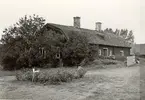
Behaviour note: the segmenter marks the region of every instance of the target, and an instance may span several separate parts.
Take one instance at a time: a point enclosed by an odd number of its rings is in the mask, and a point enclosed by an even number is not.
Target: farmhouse
[[[97,22],[96,24],[96,28],[94,30],[86,29],[79,27],[81,26],[80,21],[80,17],[74,17],[74,26],[58,25],[60,24],[47,23],[43,28],[43,32],[46,32],[46,34],[48,30],[52,30],[57,32],[55,33],[61,33],[61,34],[69,39],[68,34],[71,34],[75,33],[83,35],[85,35],[87,38],[91,47],[95,48],[97,53],[96,54],[96,55],[101,56],[111,56],[113,55],[117,57],[125,57],[130,55],[130,51],[131,47],[129,43],[124,40],[123,38],[119,37],[116,35],[112,33],[104,33],[101,29],[101,22]]]

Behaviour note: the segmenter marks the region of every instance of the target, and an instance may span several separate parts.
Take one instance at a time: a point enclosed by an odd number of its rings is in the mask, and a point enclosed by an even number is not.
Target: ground
[[[0,79],[0,99],[19,99],[48,100],[140,100],[140,94],[141,92],[143,97],[143,93],[145,93],[143,90],[144,89],[140,90],[140,67],[144,65],[145,63],[142,63],[142,65],[137,65],[130,67],[115,68],[107,69],[97,69],[89,70],[85,76],[85,77],[79,80],[75,80],[69,83],[64,83],[60,85],[45,85],[35,84],[27,82],[23,82],[15,81],[15,77],[11,76],[2,76]],[[142,85],[142,89],[145,85],[144,84],[145,77],[143,80],[143,77],[141,81]],[[143,98],[141,100],[145,100]]]
[[[140,85],[141,97],[142,99],[140,100],[145,100],[145,59],[143,59],[141,60],[140,69]]]

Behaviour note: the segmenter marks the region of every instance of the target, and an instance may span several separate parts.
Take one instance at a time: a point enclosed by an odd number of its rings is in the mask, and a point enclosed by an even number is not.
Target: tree
[[[103,31],[106,33],[114,33],[113,29],[111,28],[107,28]]]
[[[112,28],[109,28],[109,33],[114,33]]]
[[[115,35],[116,35],[123,38],[124,39],[128,42],[130,43],[134,43],[134,36],[132,30],[128,32],[128,29],[121,29],[121,31],[117,29],[116,28]]]
[[[118,29],[116,29],[114,33],[115,35],[119,36],[120,34],[120,30]]]
[[[59,54],[60,62],[61,60],[67,65],[75,65],[81,62],[84,58],[88,56],[88,42],[85,36],[81,35],[77,33],[69,34],[69,40],[66,41],[65,36],[61,34],[56,30],[48,29],[45,27],[43,27],[45,23],[45,22],[44,18],[35,15],[31,16],[27,16],[20,18],[20,19],[17,23],[10,27],[5,29],[1,40],[2,46],[2,58],[1,62],[4,67],[4,69],[10,69],[8,70],[24,68],[41,67],[45,67],[43,66],[50,67],[58,67],[58,60],[57,58]],[[66,61],[68,61],[69,59],[70,63]]]
[[[125,39],[126,39],[126,38],[128,34],[128,30],[126,29],[121,29],[120,36],[121,37]]]
[[[129,43],[134,43],[134,36],[132,30],[131,30],[128,35],[126,39]]]
[[[109,31],[109,29],[107,28],[103,31],[106,33],[110,32]]]
[[[90,53],[88,41],[86,36],[84,35],[82,35],[74,32],[71,34],[69,34],[69,39],[66,44],[65,44],[63,48],[62,53],[63,60],[65,65],[70,65],[68,66],[72,65],[71,66],[80,64],[80,62],[89,56],[89,51]]]
[[[12,26],[11,26],[7,28],[3,31],[4,34],[1,39],[2,47],[5,52],[3,53],[2,58],[2,63],[5,67],[7,69],[12,69],[15,65],[15,67],[19,67],[17,63],[19,63],[20,58],[25,58],[27,61],[23,64],[28,63],[25,65],[30,66],[31,61],[28,61],[30,60],[28,56],[30,53],[33,47],[38,35],[40,35],[39,32],[39,31],[43,26],[45,23],[45,19],[43,17],[39,17],[38,15],[29,16],[25,15],[24,17],[20,18],[18,22]]]

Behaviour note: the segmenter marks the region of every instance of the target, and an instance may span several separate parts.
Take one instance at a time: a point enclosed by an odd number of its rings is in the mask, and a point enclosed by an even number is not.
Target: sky
[[[145,0],[0,0],[0,38],[3,33],[4,28],[6,28],[16,23],[19,19],[25,15],[31,15],[35,14],[43,17],[46,19],[46,23],[53,23],[65,25],[73,25],[73,17],[78,16],[82,17],[81,18],[81,26],[82,28],[95,29],[95,22],[102,22],[102,29],[108,28],[112,28],[114,31],[116,28],[120,29],[124,29],[133,30],[133,31],[135,38],[135,42],[138,43],[145,43],[145,14],[145,4]]]

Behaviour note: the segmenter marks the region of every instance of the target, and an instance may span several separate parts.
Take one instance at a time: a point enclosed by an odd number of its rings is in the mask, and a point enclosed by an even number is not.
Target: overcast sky
[[[145,2],[144,0],[93,0],[0,0],[0,38],[2,33],[3,29],[13,24],[18,21],[19,18],[22,17],[27,14],[28,15],[36,14],[41,16],[45,18],[48,23],[53,23],[67,25],[73,25],[73,17],[76,16],[80,16],[81,18],[81,27],[91,29],[95,29],[95,22],[99,21],[103,23],[102,26],[103,29],[107,28],[111,28],[115,30],[116,28],[120,29],[124,29],[133,30],[133,32],[135,36],[135,42],[138,43],[145,43],[145,10],[143,12],[143,9],[145,9]]]

